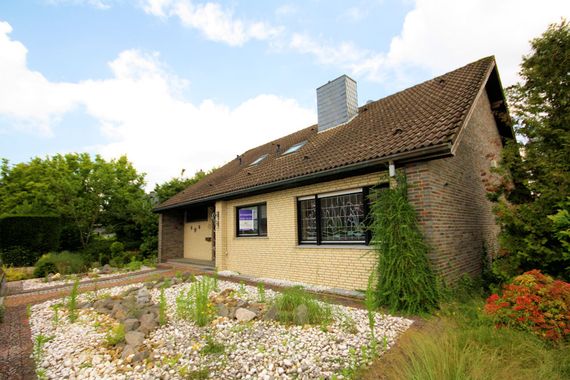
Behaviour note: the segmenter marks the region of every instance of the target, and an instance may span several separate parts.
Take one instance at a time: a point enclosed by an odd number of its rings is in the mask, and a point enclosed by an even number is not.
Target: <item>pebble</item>
[[[370,336],[366,311],[343,306],[333,306],[336,315],[350,316],[354,324],[354,329],[343,328],[342,317],[332,323],[327,331],[322,331],[319,326],[285,326],[273,321],[254,320],[247,323],[222,318],[213,326],[199,328],[192,322],[176,319],[176,297],[182,292],[187,292],[191,284],[183,283],[165,289],[168,323],[149,333],[140,348],[152,353],[146,361],[130,363],[121,359],[121,350],[112,350],[104,345],[106,332],[115,322],[112,318],[98,313],[91,309],[79,310],[79,320],[73,324],[69,322],[64,308],[60,309],[59,322],[57,326],[53,324],[53,310],[50,306],[63,300],[52,300],[32,306],[30,322],[33,338],[41,334],[54,338],[44,346],[44,353],[40,365],[46,372],[49,379],[67,378],[144,380],[149,379],[180,379],[179,369],[184,367],[191,371],[209,369],[211,378],[244,379],[298,379],[331,378],[334,373],[340,380],[341,370],[352,363],[351,352],[369,344]],[[411,320],[377,313],[375,336],[386,337],[389,349],[394,343],[396,338],[412,324]],[[207,335],[224,346],[225,352],[218,356],[200,352],[206,344]],[[238,297],[249,302],[257,302],[258,296],[256,287],[245,286],[246,292]],[[115,296],[143,284],[136,284],[105,289],[105,293]],[[219,290],[232,289],[239,291],[241,285],[219,280]],[[151,302],[159,303],[160,289],[149,289]],[[91,291],[80,295],[79,300],[83,302],[94,296]],[[269,301],[277,294],[270,289],[265,289],[266,297]]]

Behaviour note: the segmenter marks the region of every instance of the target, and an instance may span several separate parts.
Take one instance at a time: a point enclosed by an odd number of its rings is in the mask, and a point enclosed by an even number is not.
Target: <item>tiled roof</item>
[[[445,74],[361,107],[357,116],[346,124],[320,132],[315,125],[247,151],[241,157],[241,162],[236,158],[203,179],[159,205],[155,210],[160,210],[210,199],[222,198],[228,194],[290,180],[312,174],[325,173],[333,169],[374,160],[391,157],[395,159],[399,155],[445,144],[452,144],[459,130],[463,124],[479,92],[495,65],[494,57],[487,57]],[[289,147],[306,139],[306,144],[293,154],[282,155]],[[265,153],[269,156],[254,167],[249,165]]]

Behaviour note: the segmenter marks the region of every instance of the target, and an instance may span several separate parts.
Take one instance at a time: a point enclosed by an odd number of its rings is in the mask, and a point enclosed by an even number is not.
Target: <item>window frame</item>
[[[261,202],[259,203],[251,204],[236,206],[235,209],[235,226],[236,230],[234,235],[239,238],[256,237],[268,237],[267,218],[267,202]],[[258,221],[257,232],[256,234],[240,234],[239,221],[239,209],[252,208],[257,207],[257,217]],[[260,207],[264,206],[266,215],[265,222],[265,233],[260,233],[260,214],[261,216]]]
[[[369,214],[370,210],[369,197],[369,187],[361,187],[363,188],[352,189],[297,197],[296,201],[297,205],[297,241],[298,245],[309,246],[344,245],[352,245],[369,246],[371,239],[371,233],[367,228],[365,232],[364,240],[352,241],[347,240],[343,241],[337,241],[323,240],[322,231],[322,226],[321,199],[338,196],[362,193],[362,205],[364,214],[362,222],[366,228],[369,225]],[[316,240],[302,240],[303,233],[301,219],[301,201],[314,200],[315,206]]]

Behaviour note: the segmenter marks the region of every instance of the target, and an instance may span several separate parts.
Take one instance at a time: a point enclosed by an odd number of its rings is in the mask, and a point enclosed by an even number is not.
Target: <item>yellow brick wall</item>
[[[374,253],[367,246],[298,246],[297,241],[297,224],[296,201],[297,197],[374,185],[380,182],[387,182],[388,178],[386,172],[381,172],[337,180],[228,201],[220,201],[215,204],[218,215],[218,224],[216,232],[216,265],[219,270],[229,270],[258,277],[268,277],[348,289],[365,289],[370,274],[376,262]],[[267,223],[268,233],[267,237],[236,237],[235,214],[237,206],[267,202]]]

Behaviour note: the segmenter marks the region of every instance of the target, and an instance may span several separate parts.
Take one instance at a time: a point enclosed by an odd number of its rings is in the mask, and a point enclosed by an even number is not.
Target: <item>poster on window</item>
[[[256,218],[256,209],[251,208],[253,209],[240,209],[239,212],[239,230],[242,231],[253,231],[254,229],[254,221]]]

